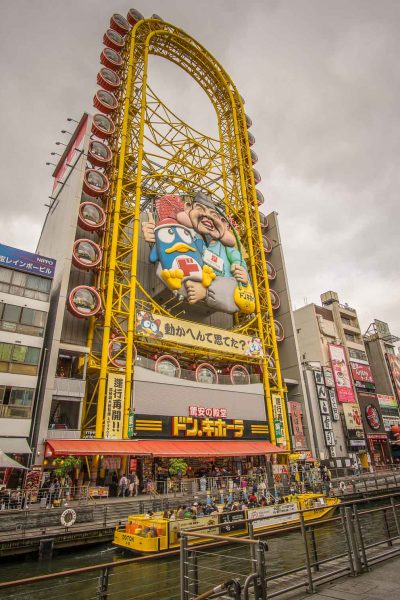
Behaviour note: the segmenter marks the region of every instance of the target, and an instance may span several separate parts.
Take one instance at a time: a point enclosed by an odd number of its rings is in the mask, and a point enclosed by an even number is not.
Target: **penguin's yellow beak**
[[[185,252],[189,251],[196,252],[196,249],[182,242],[178,242],[166,250],[165,249],[165,253],[181,252]]]

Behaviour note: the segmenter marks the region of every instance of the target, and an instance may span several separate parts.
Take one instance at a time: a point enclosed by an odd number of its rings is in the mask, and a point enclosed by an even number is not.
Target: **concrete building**
[[[368,329],[363,337],[364,342],[369,362],[375,383],[377,393],[393,396],[400,402],[400,382],[397,377],[400,367],[400,360],[395,351],[396,345],[400,338],[392,334],[388,324],[382,321],[375,319]]]
[[[275,323],[279,340],[278,344],[281,370],[287,390],[286,396],[291,434],[292,452],[297,453],[306,450],[312,450],[310,433],[308,429],[310,418],[306,401],[306,394],[301,363],[287,275],[277,213],[272,211],[266,218],[265,224],[269,224],[264,237],[265,243],[266,257],[270,266],[269,271],[272,300],[276,302],[276,308],[274,309]]]
[[[389,325],[382,321],[375,319],[366,332],[364,336],[364,342],[373,377],[386,431],[390,439],[392,454],[395,459],[400,459],[400,447],[398,443],[398,432],[400,424],[399,404],[400,402],[400,358],[396,351],[396,345],[400,338],[390,332]]]
[[[385,464],[390,458],[390,451],[378,399],[375,393],[375,385],[364,344],[356,310],[347,304],[340,304],[337,292],[330,291],[321,295],[322,306],[311,304],[295,311],[295,319],[299,340],[300,351],[305,370],[310,402],[314,409],[313,431],[318,452],[326,457],[328,449],[335,466],[348,466],[349,460],[354,461],[356,454],[365,469],[371,463],[377,466]],[[330,400],[331,406],[325,406],[325,399]]]
[[[0,244],[0,449],[13,456],[26,465],[30,463],[31,449],[35,450],[31,435],[37,412],[36,391],[40,386],[43,367],[45,361],[44,338],[49,307],[49,301],[55,266],[55,259]]]
[[[89,319],[78,319],[68,309],[70,291],[80,285],[97,286],[95,271],[78,269],[73,258],[76,241],[84,238],[101,243],[102,229],[99,233],[86,231],[80,227],[82,207],[88,201],[102,205],[99,199],[86,197],[83,187],[92,121],[92,116],[84,114],[53,174],[55,179],[52,200],[38,245],[38,251],[54,256],[57,261],[49,315],[50,328],[46,343],[49,352],[35,431],[36,444],[42,456],[47,451],[47,459],[60,452],[79,454],[78,446],[93,437],[93,428],[90,423],[90,405],[85,394],[90,384],[90,350],[88,345]],[[138,352],[135,363],[132,409],[134,409],[134,436],[139,440],[153,440],[170,438],[178,419],[185,419],[203,415],[220,415],[231,423],[242,422],[244,428],[243,439],[251,440],[264,439],[268,430],[262,381],[256,370],[248,376],[238,368],[237,377],[243,374],[242,381],[237,380],[232,386],[231,375],[221,366],[215,365],[218,381],[215,386],[213,366],[204,366],[201,376],[195,381],[184,352],[181,356],[162,357]],[[276,328],[282,372],[287,392],[287,405],[289,410],[292,448],[294,452],[311,449],[308,437],[304,383],[300,362],[281,241],[276,213],[271,213],[263,222],[265,244],[275,316],[279,320]],[[159,304],[169,301],[165,288],[149,267],[148,256],[148,245],[142,240],[139,246],[138,274]],[[222,312],[193,310],[193,319],[207,326],[231,327],[232,317]],[[100,472],[112,468],[120,469],[121,457],[111,458],[105,450]],[[138,458],[137,470],[143,478],[151,472],[153,458]],[[235,458],[235,466],[240,469],[246,458],[246,449],[242,457]]]

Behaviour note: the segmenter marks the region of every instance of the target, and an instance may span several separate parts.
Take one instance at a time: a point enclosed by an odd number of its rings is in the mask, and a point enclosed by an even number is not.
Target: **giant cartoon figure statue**
[[[163,196],[156,201],[156,208],[160,219],[156,225],[151,214],[148,222],[142,223],[143,234],[146,241],[151,244],[150,261],[157,264],[157,274],[172,291],[185,297],[190,304],[204,302],[212,309],[229,313],[239,311],[250,315],[255,309],[254,296],[246,264],[242,256],[240,241],[235,231],[222,211],[209,196],[199,192],[194,197],[186,200],[178,196]]]

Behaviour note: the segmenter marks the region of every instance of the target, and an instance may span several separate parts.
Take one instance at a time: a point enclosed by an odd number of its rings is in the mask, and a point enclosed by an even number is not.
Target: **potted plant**
[[[188,464],[184,460],[180,458],[171,458],[169,462],[169,473],[175,483],[174,488],[175,492],[179,490],[180,486],[180,482],[182,478],[186,473],[188,468]]]

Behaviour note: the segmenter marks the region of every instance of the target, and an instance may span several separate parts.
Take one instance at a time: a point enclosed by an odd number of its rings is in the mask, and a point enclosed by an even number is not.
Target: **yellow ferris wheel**
[[[111,163],[102,170],[111,185],[104,197],[107,221],[102,241],[102,264],[96,281],[104,310],[90,318],[88,341],[90,351],[89,374],[84,409],[83,430],[94,429],[96,438],[103,438],[107,380],[110,373],[124,369],[124,404],[123,437],[127,437],[136,351],[147,356],[156,348],[185,355],[192,362],[204,360],[225,361],[234,360],[235,356],[229,348],[186,345],[166,337],[156,339],[138,333],[138,320],[147,314],[177,319],[187,305],[195,304],[198,290],[202,299],[220,279],[218,269],[224,260],[237,280],[234,284],[235,309],[225,309],[230,315],[228,330],[258,340],[262,349],[259,354],[242,356],[241,361],[259,367],[262,375],[271,440],[275,444],[273,394],[280,396],[285,438],[289,441],[284,395],[263,242],[263,226],[258,207],[264,201],[261,192],[255,188],[259,173],[252,167],[257,157],[250,147],[255,140],[249,131],[251,120],[245,113],[243,100],[228,74],[212,55],[187,33],[156,16],[146,19],[132,8],[126,18],[114,14],[104,39],[105,47],[101,56],[102,67],[97,80],[101,87],[93,102],[99,113],[93,117],[94,133],[107,142],[113,156]],[[207,214],[199,219],[209,233],[173,248],[189,248],[201,254],[208,267],[201,266],[202,284],[185,284],[186,294],[179,293],[181,269],[160,268],[168,294],[154,294],[148,284],[148,269],[144,268],[143,245],[150,230],[150,241],[155,242],[155,233],[164,240],[172,230],[175,217],[184,235],[191,235],[188,219],[195,204],[199,211]],[[198,131],[173,113],[148,85],[150,56],[157,56],[174,63],[188,74],[203,89],[214,109],[218,135],[214,138]],[[224,239],[228,240],[222,259],[209,250],[218,246],[212,235],[224,226]],[[216,281],[209,283],[207,272]]]

